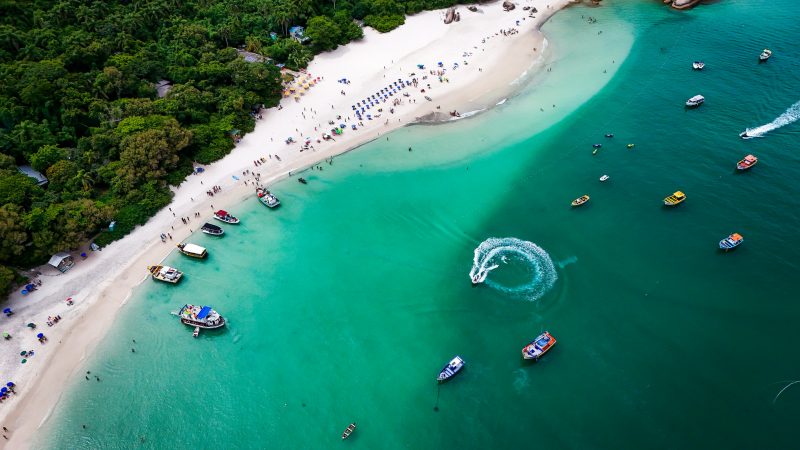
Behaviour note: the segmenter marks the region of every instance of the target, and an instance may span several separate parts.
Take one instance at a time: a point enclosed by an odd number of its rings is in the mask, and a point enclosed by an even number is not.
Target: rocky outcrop
[[[515,4],[510,1],[507,0],[503,2],[502,6],[505,11],[510,11],[514,9],[515,9]]]

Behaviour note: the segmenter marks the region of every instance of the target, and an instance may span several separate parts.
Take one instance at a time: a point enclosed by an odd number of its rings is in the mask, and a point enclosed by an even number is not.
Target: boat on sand
[[[439,374],[437,379],[439,383],[447,381],[456,375],[465,365],[465,361],[461,357],[457,355],[446,365],[442,369]]]
[[[571,202],[571,206],[575,207],[584,205],[584,204],[588,202],[590,198],[589,195],[584,195],[576,199]]]
[[[349,424],[342,434],[342,440],[344,440],[348,438],[353,432],[356,428],[356,423],[354,422],[350,424]]]
[[[552,348],[556,344],[556,340],[547,330],[541,334],[522,349],[522,355],[525,360],[537,360]]]
[[[168,283],[175,284],[182,278],[183,273],[174,268],[168,266],[158,265],[154,265],[147,268],[151,275],[154,280],[164,281]]]

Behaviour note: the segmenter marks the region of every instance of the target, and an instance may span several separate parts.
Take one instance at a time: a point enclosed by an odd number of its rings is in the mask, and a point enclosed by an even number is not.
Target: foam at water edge
[[[767,133],[774,130],[792,123],[800,119],[800,101],[791,106],[782,114],[770,123],[753,128],[747,128],[746,131],[747,136],[743,136],[743,138],[748,139],[758,137],[762,137]]]
[[[473,266],[470,272],[470,278],[482,271],[489,272],[505,263],[505,256],[513,254],[519,256],[531,266],[532,278],[528,283],[519,286],[507,287],[486,277],[484,284],[502,292],[522,297],[530,301],[539,300],[554,284],[558,277],[552,261],[547,252],[532,242],[522,240],[515,238],[489,238],[484,241],[475,249],[474,254]]]

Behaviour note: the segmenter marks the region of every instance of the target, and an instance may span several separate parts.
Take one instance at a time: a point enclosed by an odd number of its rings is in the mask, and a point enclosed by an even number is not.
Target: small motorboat
[[[349,424],[342,434],[342,439],[344,440],[348,438],[353,432],[356,428],[356,423],[354,422],[350,424]]]
[[[749,154],[739,161],[737,165],[737,170],[743,171],[749,169],[758,163],[758,158],[751,154]]]
[[[476,270],[470,271],[470,277],[473,285],[481,284],[485,281],[487,276],[490,271],[495,269],[499,267],[498,265],[493,265],[489,267],[480,267]]]
[[[298,177],[298,182],[300,182],[302,184],[307,184],[307,180],[302,177],[300,177],[299,179]]]
[[[270,208],[275,208],[281,204],[278,198],[267,190],[262,188],[258,188],[256,190],[259,201],[266,206]]]
[[[588,202],[590,198],[589,195],[584,195],[576,199],[571,202],[571,206],[575,207],[584,205],[584,204]]]
[[[696,107],[704,103],[705,99],[702,95],[695,95],[686,101],[685,105],[688,107]]]
[[[705,68],[705,63],[701,61],[694,61],[692,65],[693,69],[696,70],[703,70],[704,66]]]
[[[198,245],[189,243],[181,243],[176,245],[180,252],[188,256],[200,259],[207,257],[207,249]]]
[[[664,199],[664,206],[675,206],[683,202],[686,198],[685,194],[681,191],[677,191]]]
[[[215,236],[220,236],[224,234],[224,230],[220,227],[216,225],[208,223],[206,223],[200,228],[203,233]]]
[[[182,277],[183,273],[174,268],[167,266],[157,265],[152,266],[148,266],[147,269],[152,276],[153,279],[170,283],[175,285]]]
[[[200,327],[198,326],[196,326],[193,332],[193,337],[196,338],[199,336],[200,331]]]
[[[769,59],[772,55],[772,51],[768,49],[765,48],[759,56],[759,60],[761,61],[765,61]]]
[[[465,362],[460,356],[456,355],[448,364],[443,367],[439,374],[437,379],[439,383],[447,381],[456,375],[464,366]]]
[[[754,136],[750,136],[748,133],[749,130],[746,129],[746,130],[740,133],[739,136],[743,139],[750,139]]]
[[[608,138],[613,138],[614,136],[614,134],[610,133],[605,134],[605,137]]]
[[[231,224],[239,224],[240,220],[226,211],[224,210],[219,210],[214,213],[214,218],[223,222]]]
[[[594,144],[593,143],[593,148],[601,148],[602,146],[602,144],[598,143]]]
[[[541,334],[522,349],[522,355],[525,360],[537,360],[554,346],[557,341],[548,331]]]
[[[631,143],[629,144],[627,144],[627,148],[630,149],[634,148],[635,146],[635,144]]]
[[[599,179],[599,181],[603,182],[607,181],[610,177],[609,176],[604,174]]]
[[[728,251],[734,249],[743,243],[743,237],[737,233],[733,233],[726,238],[722,239],[719,243],[719,248],[725,251]]]

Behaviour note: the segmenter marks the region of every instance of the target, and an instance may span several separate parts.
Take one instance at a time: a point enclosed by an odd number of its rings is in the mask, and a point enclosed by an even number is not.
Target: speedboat
[[[148,266],[147,270],[149,271],[153,279],[170,283],[175,285],[182,277],[183,273],[174,268],[168,266],[158,265],[154,265],[152,266]]]
[[[356,423],[354,422],[350,424],[349,424],[342,434],[342,439],[344,440],[348,438],[353,432],[356,428]]]
[[[610,177],[607,175],[602,175],[599,179],[599,181],[603,182],[607,181]]]
[[[608,133],[604,135],[606,136],[604,137],[608,138],[612,138],[615,136],[611,133]]]
[[[669,196],[664,199],[664,205],[669,206],[675,206],[683,202],[686,198],[685,194],[681,191],[676,191],[675,193]]]
[[[209,306],[205,306],[185,304],[177,314],[180,318],[181,322],[189,326],[207,329],[212,329],[219,328],[225,325],[225,319],[216,311]]]
[[[214,213],[214,218],[223,222],[231,224],[239,224],[240,220],[226,211],[224,210],[220,210]]]
[[[455,376],[465,365],[465,361],[461,357],[457,355],[446,365],[443,368],[440,372],[437,379],[439,383],[445,382]]]
[[[597,143],[592,145],[594,146],[592,147],[597,148],[601,148],[602,146],[602,144]]]
[[[751,154],[749,154],[739,161],[737,165],[737,170],[743,171],[749,169],[758,163],[758,158]]]
[[[704,103],[705,99],[702,95],[696,95],[688,99],[685,103],[687,107],[696,107]]]
[[[215,236],[220,236],[224,234],[224,230],[220,227],[209,223],[205,223],[201,228],[201,231],[204,233]]]
[[[571,204],[574,207],[581,206],[588,202],[590,198],[589,195],[584,195],[572,201]]]
[[[627,148],[630,149],[634,148],[635,146],[636,145],[632,143],[628,143],[630,144],[627,144]]]
[[[280,205],[280,202],[278,198],[267,190],[261,188],[257,188],[257,193],[259,201],[263,204],[270,208],[274,208]]]
[[[726,238],[722,239],[719,243],[719,248],[725,251],[734,249],[743,243],[743,237],[737,233],[733,233]]]
[[[499,267],[498,265],[493,265],[489,267],[479,267],[477,271],[471,271],[470,276],[473,286],[478,284],[483,283],[488,275],[489,271],[493,270]]]
[[[193,244],[189,243],[181,243],[176,245],[180,252],[188,256],[196,258],[201,259],[205,258],[208,254],[206,249],[198,245]]]
[[[694,61],[692,65],[693,69],[696,70],[701,70],[704,68],[705,64],[704,62],[700,61]]]
[[[750,136],[748,133],[749,130],[746,129],[746,130],[740,133],[739,136],[743,139],[749,139],[753,137],[754,136]]]
[[[522,349],[522,355],[525,360],[537,360],[554,346],[557,341],[549,332],[546,331],[541,334]]]
[[[765,48],[759,56],[759,60],[761,61],[765,61],[769,59],[772,55],[772,51],[768,49]]]

